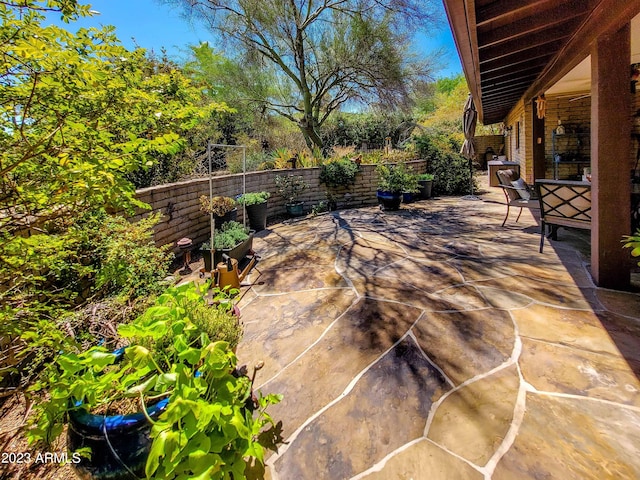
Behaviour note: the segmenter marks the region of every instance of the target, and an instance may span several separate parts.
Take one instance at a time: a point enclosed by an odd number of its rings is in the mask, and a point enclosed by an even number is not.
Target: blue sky
[[[188,45],[208,41],[215,46],[215,41],[203,25],[195,24],[182,17],[180,10],[156,0],[87,0],[100,15],[84,19],[64,27],[72,30],[74,25],[81,27],[112,25],[116,27],[116,34],[125,47],[131,49],[136,45],[159,53],[162,46],[166,49],[170,56],[180,57]],[[443,12],[443,25],[428,38],[422,33],[416,40],[418,48],[435,49],[443,49],[445,53],[442,69],[436,73],[437,77],[450,76],[461,72],[461,68],[452,37]]]

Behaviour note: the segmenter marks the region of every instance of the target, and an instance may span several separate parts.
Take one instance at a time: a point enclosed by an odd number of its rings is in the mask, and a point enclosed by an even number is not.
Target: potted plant
[[[427,199],[431,198],[432,189],[434,177],[435,175],[428,173],[418,175],[419,195],[421,199]]]
[[[633,235],[629,236],[624,236],[621,242],[624,243],[623,247],[630,249],[631,256],[636,257],[640,257],[640,229],[637,229]],[[640,266],[640,262],[638,262],[638,266]]]
[[[68,441],[75,467],[83,477],[118,479],[145,476],[149,478],[243,478],[246,462],[253,460],[263,461],[263,450],[259,435],[264,426],[274,423],[264,409],[280,400],[276,395],[254,397],[252,390],[252,381],[237,370],[237,359],[229,345],[239,339],[242,330],[235,326],[238,321],[226,305],[208,306],[204,296],[209,284],[201,287],[188,283],[167,290],[145,313],[129,324],[120,325],[118,332],[130,345],[114,353],[97,346],[83,352],[64,352],[49,366],[44,380],[36,384],[35,390],[47,388],[50,394],[48,400],[35,406],[36,422],[28,432],[31,441],[53,441],[62,431],[63,421],[69,420]],[[127,408],[139,411],[128,415]]]
[[[221,229],[215,232],[213,249],[214,253],[214,263],[211,265],[211,246],[209,242],[204,242],[200,248],[203,254],[204,264],[205,271],[210,272],[223,260],[222,256],[225,254],[239,261],[243,259],[251,250],[253,244],[254,232],[245,228],[242,224],[232,221],[224,224]]]
[[[380,164],[376,169],[378,176],[378,188],[377,195],[378,201],[382,210],[398,210],[402,199],[402,192],[412,187],[407,180],[407,175],[411,173],[404,163],[400,163],[395,165]]]
[[[222,225],[227,222],[234,221],[237,219],[237,208],[235,200],[233,198],[222,196],[215,196],[210,198],[205,195],[203,195],[199,198],[201,206],[201,210],[214,216],[214,225],[216,229],[221,228]]]
[[[418,175],[411,170],[407,170],[405,174],[405,178],[402,195],[404,203],[412,203],[415,199],[415,194],[419,192],[420,190],[418,179]]]
[[[258,231],[264,230],[266,227],[268,207],[267,201],[270,197],[270,193],[266,191],[260,192],[252,192],[243,194],[237,197],[237,203],[245,206],[245,209],[251,230]]]
[[[275,182],[278,194],[280,196],[285,200],[285,206],[288,214],[293,217],[303,215],[303,210],[304,202],[299,201],[299,196],[308,188],[308,184],[304,180],[302,176],[288,175],[283,176],[279,175],[275,177]]]

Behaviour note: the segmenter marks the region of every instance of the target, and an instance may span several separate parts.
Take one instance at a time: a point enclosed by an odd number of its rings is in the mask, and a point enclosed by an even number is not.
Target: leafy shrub
[[[272,159],[274,166],[273,168],[278,169],[285,169],[290,168],[291,165],[289,161],[294,155],[293,151],[292,151],[287,148],[280,148],[275,150],[272,154]]]
[[[416,174],[403,163],[395,165],[388,165],[382,164],[375,168],[378,175],[378,190],[396,193],[406,192],[411,193],[419,191]]]
[[[162,214],[158,213],[134,223],[129,222],[125,218],[117,216],[108,216],[99,230],[99,238],[96,244],[99,260],[95,289],[104,294],[114,294],[127,299],[139,297],[158,293],[163,285],[162,280],[168,275],[170,263],[173,257],[169,245],[157,247],[153,239],[153,228],[160,220]]]
[[[433,186],[433,191],[434,195],[462,195],[470,192],[470,172],[468,164],[468,160],[451,150],[453,146],[447,142],[443,143],[432,137],[428,136],[421,136],[416,138],[416,144],[421,157],[427,161],[427,172],[433,174],[435,179]],[[474,190],[477,189],[476,179],[473,177],[474,186]]]
[[[423,173],[425,174],[420,174],[417,176],[417,180],[420,181],[433,181],[434,179],[434,175],[429,173]]]
[[[248,192],[237,197],[237,203],[242,205],[248,206],[260,204],[267,202],[270,197],[270,193],[266,191],[260,192]]]
[[[0,309],[0,338],[13,339],[16,361],[5,371],[0,371],[0,382],[10,378],[13,385],[26,385],[56,353],[79,342],[86,346],[113,337],[114,327],[103,319],[102,311],[108,312],[107,317],[124,322],[131,321],[143,306],[164,288],[172,256],[167,247],[156,247],[153,241],[153,227],[159,220],[159,215],[152,215],[138,222],[131,222],[121,216],[111,216],[102,211],[87,213],[61,232],[53,229],[47,233],[20,239],[21,253],[26,263],[21,272],[24,277],[12,276],[17,288],[0,292],[4,308]],[[0,279],[11,272],[5,263],[0,268]],[[95,302],[91,308],[85,307],[89,301]]]
[[[120,326],[119,333],[131,343],[121,356],[98,346],[83,352],[65,351],[50,365],[46,380],[34,386],[35,391],[47,390],[51,393],[46,401],[36,404],[34,421],[28,433],[30,441],[44,441],[49,443],[61,434],[64,421],[70,409],[94,411],[99,407],[105,408],[120,400],[133,397],[144,403],[163,397],[169,398],[166,409],[153,424],[151,433],[152,443],[145,470],[147,478],[243,478],[246,465],[253,460],[263,462],[264,450],[260,435],[264,427],[274,423],[265,410],[271,404],[279,403],[281,397],[274,394],[253,399],[251,380],[237,371],[237,359],[226,341],[214,341],[206,329],[212,326],[209,318],[203,323],[196,323],[192,319],[201,315],[207,316],[204,295],[208,286],[200,287],[189,283],[170,288],[157,299],[156,304],[130,324]],[[224,309],[217,309],[215,315],[226,315]]]
[[[234,247],[245,240],[249,237],[248,231],[240,222],[231,221],[225,223],[220,230],[217,230],[214,237],[214,249],[218,250],[235,248]],[[210,251],[210,242],[204,242],[201,247],[201,250]]]
[[[349,186],[355,183],[355,179],[359,169],[358,165],[353,161],[348,158],[341,158],[339,159],[332,159],[325,162],[322,166],[319,179],[321,183],[325,184],[329,187]]]
[[[349,146],[354,145],[359,148],[365,142],[369,148],[382,148],[385,142],[385,138],[390,137],[393,145],[397,145],[403,132],[402,126],[409,118],[399,114],[361,113],[343,113],[331,117],[323,126],[321,134],[323,142],[327,147],[338,146]]]
[[[200,329],[208,334],[209,338],[213,341],[224,341],[228,343],[231,349],[236,348],[243,334],[243,329],[237,317],[223,305],[215,305],[211,306],[203,305],[199,305],[193,309],[190,317],[193,323]]]
[[[221,196],[215,196],[210,198],[205,195],[201,195],[199,199],[201,206],[201,211],[208,213],[213,213],[213,215],[222,217],[222,216],[236,208],[236,203],[233,198]]]
[[[279,175],[274,178],[278,195],[285,199],[286,203],[295,203],[299,197],[309,186],[302,176],[289,175],[283,176]]]

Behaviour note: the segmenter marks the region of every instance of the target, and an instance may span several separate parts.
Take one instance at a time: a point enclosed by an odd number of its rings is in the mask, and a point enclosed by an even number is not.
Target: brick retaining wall
[[[173,244],[182,237],[189,237],[197,244],[209,238],[210,234],[209,216],[200,210],[199,196],[209,194],[209,178],[202,178],[137,190],[137,198],[151,206],[151,212],[162,212],[162,219],[155,229],[155,240],[158,245]],[[305,201],[305,210],[310,211],[313,206],[326,199],[326,191],[330,190],[337,199],[339,208],[376,205],[377,176],[374,165],[361,165],[354,185],[331,190],[319,182],[320,168],[273,170],[246,173],[245,186],[246,192],[268,191],[272,194],[268,204],[268,217],[286,213],[283,199],[277,196],[274,179],[276,175],[294,174],[302,176],[310,186],[299,199]],[[242,192],[243,174],[235,174],[213,177],[213,195],[234,197]],[[426,160],[407,162],[418,174],[426,171]],[[139,211],[132,219],[137,220],[150,213],[149,211]],[[238,209],[238,221],[243,222],[242,208]]]

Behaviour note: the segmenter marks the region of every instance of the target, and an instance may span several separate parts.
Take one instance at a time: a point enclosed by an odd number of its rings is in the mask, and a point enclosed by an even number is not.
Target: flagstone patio
[[[261,258],[240,303],[246,333],[237,353],[243,363],[267,362],[256,380],[262,392],[283,393],[284,400],[270,410],[275,420],[282,422],[283,445],[268,458],[265,478],[285,480],[314,479],[567,479],[640,478],[640,295],[596,289],[588,273],[589,238],[582,232],[560,231],[559,240],[538,254],[539,228],[531,212],[524,212],[519,222],[500,227],[505,207],[498,203],[500,192],[482,194],[482,201],[445,198],[406,205],[398,212],[382,212],[375,208],[346,210],[273,226],[257,235],[253,246]]]

